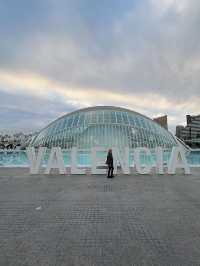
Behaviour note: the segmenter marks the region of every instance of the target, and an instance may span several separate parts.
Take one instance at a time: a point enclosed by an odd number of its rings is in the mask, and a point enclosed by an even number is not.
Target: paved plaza
[[[42,175],[30,176],[27,169],[6,169],[0,168],[0,265],[27,266],[32,265],[43,266],[47,265],[84,266],[109,265],[107,266],[146,265],[200,265],[200,171],[196,170],[192,175],[186,176],[182,175],[172,176],[149,175],[145,176],[138,175],[130,176],[119,175],[112,179],[107,179],[103,176],[63,176],[55,174],[48,176]]]

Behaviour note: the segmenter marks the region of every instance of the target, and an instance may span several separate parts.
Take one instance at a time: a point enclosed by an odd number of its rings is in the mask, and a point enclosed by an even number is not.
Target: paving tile
[[[6,173],[0,169],[0,265],[26,266],[33,265],[41,266],[52,265],[78,266],[129,265],[200,265],[200,176],[183,176],[179,175],[175,176],[156,176],[151,175],[145,176],[127,176],[119,175],[110,180],[103,176],[63,176],[55,175],[47,176],[43,175],[31,176],[22,169],[21,176],[19,168],[16,173],[8,168]]]

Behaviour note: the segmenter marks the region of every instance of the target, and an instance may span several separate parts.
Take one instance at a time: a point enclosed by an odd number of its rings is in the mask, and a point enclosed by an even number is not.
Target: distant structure
[[[0,150],[5,149],[15,149],[19,150],[24,149],[28,146],[34,135],[34,134],[25,134],[22,132],[18,132],[20,133],[10,134],[0,134]],[[34,133],[36,134],[38,133]]]
[[[161,116],[153,119],[153,120],[164,128],[168,130],[168,122],[167,115],[163,115],[165,116]]]
[[[179,124],[176,128],[176,135],[179,139],[183,140],[186,144],[192,148],[200,148],[200,115],[193,116],[189,115],[186,115],[186,120],[187,124],[185,127],[180,125]]]

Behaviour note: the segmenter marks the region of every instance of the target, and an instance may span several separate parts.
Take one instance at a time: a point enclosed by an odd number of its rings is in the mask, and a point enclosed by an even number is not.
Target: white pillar
[[[60,147],[53,147],[51,150],[48,162],[47,167],[45,171],[45,174],[49,174],[52,168],[56,168],[59,169],[59,173],[62,174],[66,174],[66,169],[64,163],[62,152]]]
[[[30,163],[30,173],[33,174],[38,174],[41,167],[42,160],[44,155],[46,151],[46,147],[39,147],[39,149],[37,154],[36,156],[35,149],[34,147],[31,147],[26,149],[27,156]]]

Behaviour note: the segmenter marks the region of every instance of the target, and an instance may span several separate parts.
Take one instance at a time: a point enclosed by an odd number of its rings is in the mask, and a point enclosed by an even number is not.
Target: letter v
[[[36,155],[35,149],[34,147],[30,147],[29,149],[28,147],[26,151],[28,159],[30,163],[30,173],[33,174],[38,174],[41,166],[42,160],[43,157],[45,152],[46,152],[46,147],[41,147],[39,148],[37,156]]]

